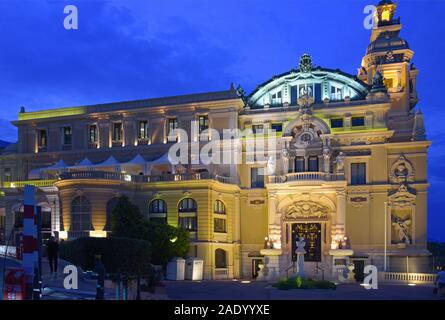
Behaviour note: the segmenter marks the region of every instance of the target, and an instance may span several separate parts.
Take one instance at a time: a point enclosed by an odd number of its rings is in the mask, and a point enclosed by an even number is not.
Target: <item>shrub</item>
[[[61,244],[59,254],[61,258],[81,267],[85,270],[94,270],[95,266],[95,255],[101,255],[102,261],[105,267],[107,273],[114,273],[118,271],[135,274],[144,269],[146,265],[150,263],[151,251],[150,243],[146,241],[135,239],[111,237],[113,238],[81,238],[70,241],[66,241]]]
[[[324,280],[320,280],[304,279],[299,276],[298,277],[294,277],[281,280],[272,286],[281,290],[298,289],[329,289],[336,290],[336,285],[329,281]]]

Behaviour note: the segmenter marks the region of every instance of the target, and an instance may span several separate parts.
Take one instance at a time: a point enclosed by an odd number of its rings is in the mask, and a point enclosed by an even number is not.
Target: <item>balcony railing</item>
[[[60,175],[60,180],[91,179],[114,180],[128,182],[144,183],[155,182],[185,181],[196,180],[214,180],[228,184],[237,184],[234,178],[218,175],[214,175],[207,172],[197,173],[170,174],[152,175],[147,176],[141,175],[133,175],[120,173],[99,171],[85,171],[81,172],[65,172]]]
[[[284,175],[276,176],[269,176],[269,183],[281,183],[297,181],[340,181],[345,179],[344,174],[339,174],[320,172],[297,172],[295,173],[289,173]]]
[[[33,180],[29,181],[19,181],[7,182],[3,182],[3,188],[22,188],[26,185],[32,185],[38,187],[49,187],[53,185],[56,180]]]

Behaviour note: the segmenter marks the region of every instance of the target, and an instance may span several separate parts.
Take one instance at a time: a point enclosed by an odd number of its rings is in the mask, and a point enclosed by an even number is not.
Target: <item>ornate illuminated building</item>
[[[404,271],[406,256],[410,258],[412,272],[424,270],[428,261],[426,245],[427,229],[427,149],[431,142],[426,139],[422,112],[414,110],[417,100],[416,81],[418,73],[411,62],[414,53],[400,36],[400,20],[394,18],[395,4],[387,0],[379,3],[369,45],[355,76],[333,69],[314,66],[309,55],[302,55],[298,68],[276,76],[260,85],[247,97],[241,89],[231,88],[227,91],[32,112],[21,111],[14,124],[18,129],[18,142],[5,149],[0,157],[2,185],[0,203],[4,224],[4,238],[8,237],[14,225],[20,225],[23,214],[23,185],[32,184],[38,187],[38,201],[43,211],[43,227],[60,237],[70,239],[82,236],[107,237],[110,229],[110,214],[119,196],[126,195],[138,205],[147,219],[156,219],[190,230],[191,245],[189,255],[204,258],[205,278],[212,279],[257,277],[260,264],[265,263],[264,274],[268,278],[292,271],[296,237],[306,238],[306,271],[317,276],[353,261],[359,274],[365,264],[374,264],[381,270]],[[253,163],[206,165],[197,160],[192,164],[172,165],[166,156],[170,147],[177,143],[178,137],[170,134],[175,127],[187,130],[191,141],[202,147],[214,140],[213,132],[221,133],[225,129],[250,129],[253,133],[242,139],[244,160],[248,154],[244,144],[253,137],[267,135],[271,128],[278,133],[276,153]],[[199,136],[191,128],[192,119],[198,122],[198,133],[216,130]],[[232,153],[231,146],[223,152]]]

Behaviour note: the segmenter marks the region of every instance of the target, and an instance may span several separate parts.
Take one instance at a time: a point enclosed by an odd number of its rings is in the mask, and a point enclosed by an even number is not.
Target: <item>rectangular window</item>
[[[337,101],[342,99],[342,89],[334,86],[331,86],[331,100],[336,101]]]
[[[251,188],[264,188],[264,181],[263,168],[251,168]]]
[[[361,185],[366,184],[366,163],[352,163],[351,166],[351,185]]]
[[[295,172],[305,172],[305,161],[304,157],[300,156],[297,156],[295,159]]]
[[[351,122],[351,126],[353,127],[364,126],[365,124],[365,122],[364,117],[352,117]]]
[[[47,146],[47,131],[45,130],[38,130],[38,147],[42,148],[46,148]]]
[[[263,125],[252,125],[252,130],[253,134],[263,134]]]
[[[276,93],[271,96],[271,104],[274,105],[280,105],[282,102],[282,92],[280,91]]]
[[[310,157],[309,158],[309,162],[308,164],[310,173],[311,172],[318,172],[318,157],[316,156],[312,156]]]
[[[4,176],[4,181],[7,182],[11,182],[12,180],[12,173],[11,168],[4,168],[3,174]]]
[[[173,142],[178,141],[178,137],[177,134],[174,133],[174,130],[178,129],[178,122],[176,118],[169,118],[168,121],[167,125],[168,139],[169,142]]]
[[[179,217],[179,227],[183,229],[188,231],[195,232],[197,231],[197,217]]]
[[[209,123],[208,116],[206,115],[202,115],[198,117],[199,133],[201,133],[205,130],[209,129]]]
[[[88,141],[90,143],[97,143],[98,138],[97,133],[97,125],[91,125],[89,126]]]
[[[72,144],[72,131],[71,127],[63,127],[62,129],[63,141],[63,145],[67,146]]]
[[[122,134],[123,136],[122,127],[122,123],[113,123],[113,135],[112,137],[114,142],[118,142],[122,141]]]
[[[282,132],[282,123],[274,123],[271,125],[271,129],[276,131],[276,133]]]
[[[221,233],[226,233],[226,219],[216,218],[214,220],[214,232]]]
[[[331,128],[342,128],[343,126],[343,119],[341,118],[337,118],[339,119],[332,119],[330,120],[331,126]]]
[[[139,121],[139,125],[138,136],[139,139],[148,139],[148,132],[149,128],[148,125],[148,121]]]

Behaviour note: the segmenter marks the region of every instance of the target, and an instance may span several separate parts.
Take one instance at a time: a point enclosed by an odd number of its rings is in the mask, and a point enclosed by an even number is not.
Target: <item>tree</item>
[[[166,265],[169,260],[174,257],[185,257],[189,249],[189,237],[188,232],[182,229],[171,226],[166,223],[144,221],[144,230],[141,235],[143,240],[150,242],[153,249],[152,252],[151,261],[155,264]]]
[[[144,218],[140,211],[138,207],[131,202],[126,196],[121,196],[115,207],[112,212],[111,217],[111,227],[112,235],[116,237],[130,238],[134,238],[138,239],[140,233],[142,229]]]
[[[189,237],[188,232],[182,229],[171,226],[164,222],[152,222],[144,218],[137,206],[132,203],[127,197],[122,195],[112,213],[111,225],[112,235],[115,237],[120,237],[144,240],[150,243],[151,247],[151,260],[153,264],[157,264],[165,266],[170,259],[174,257],[184,257],[188,251],[189,247]]]

